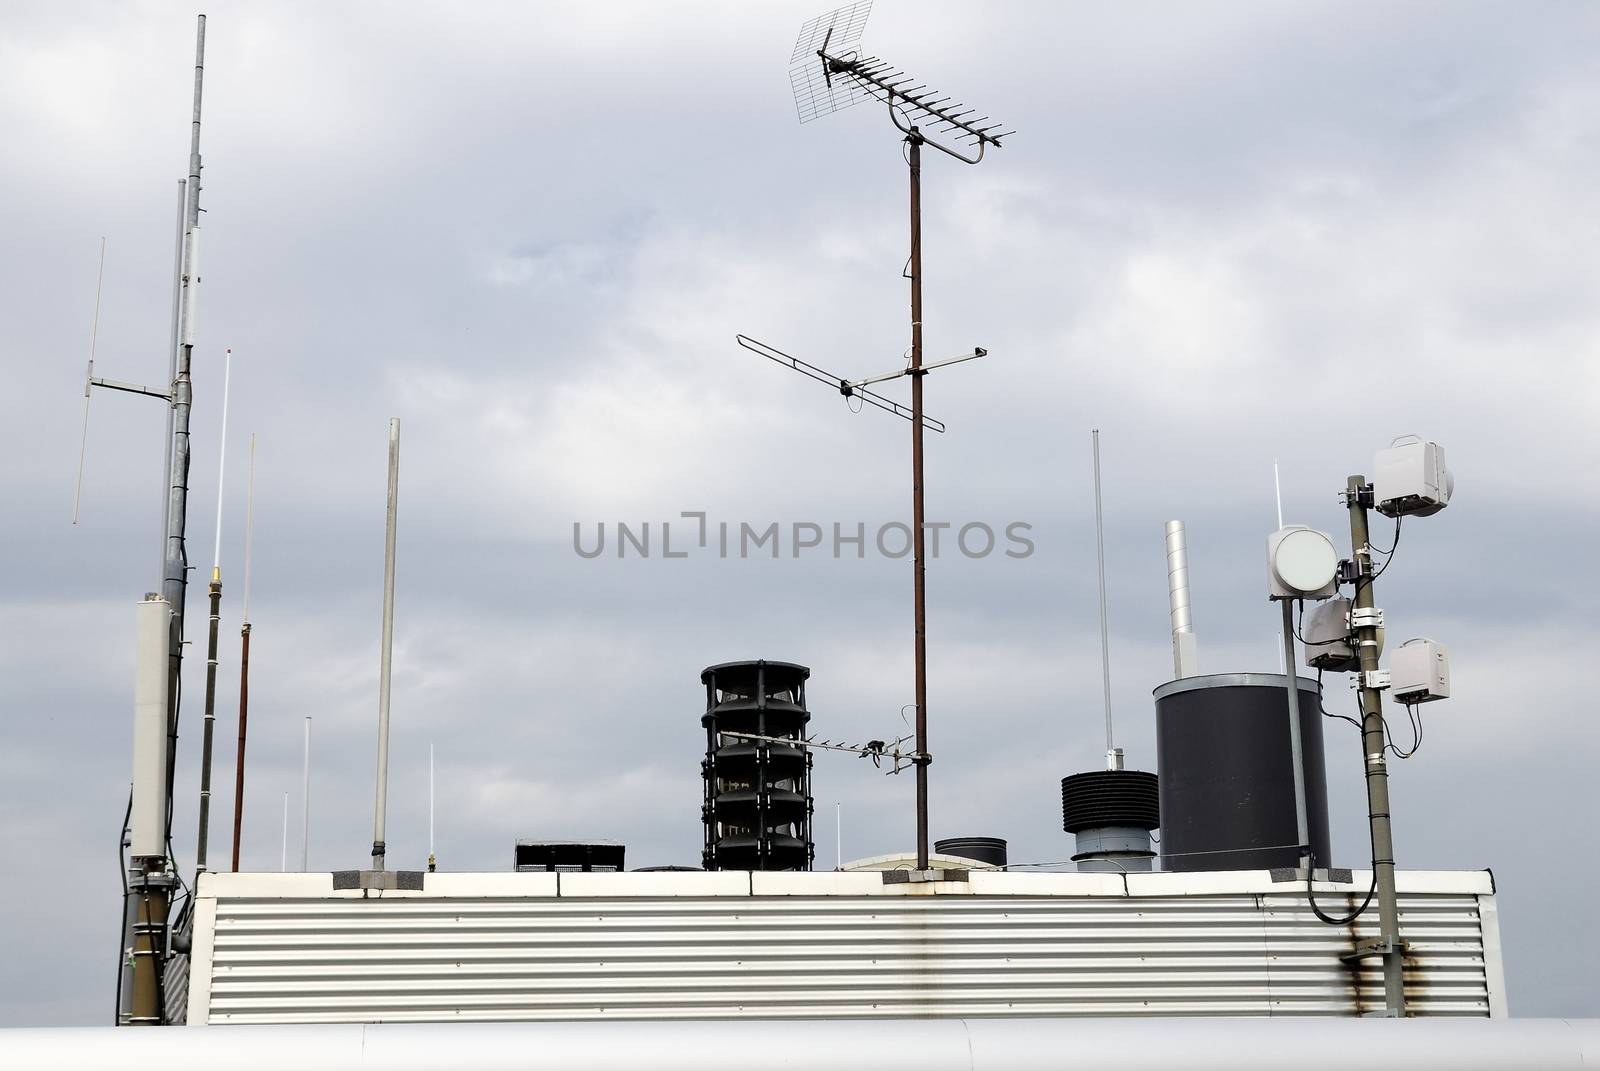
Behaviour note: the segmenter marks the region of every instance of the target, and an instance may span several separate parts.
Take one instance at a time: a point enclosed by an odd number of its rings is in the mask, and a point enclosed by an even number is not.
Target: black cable
[[[1376,859],[1372,860],[1372,882],[1368,892],[1359,908],[1350,914],[1341,918],[1335,918],[1326,914],[1317,904],[1314,896],[1312,875],[1315,867],[1316,859],[1314,850],[1308,849],[1307,886],[1308,903],[1315,914],[1321,921],[1329,925],[1341,927],[1349,925],[1361,916],[1369,906],[1375,893],[1377,881],[1376,876]]]
[[[1343,720],[1353,725],[1360,731],[1363,727],[1361,722],[1354,718],[1344,714],[1333,712],[1323,708],[1322,713],[1324,717]],[[1319,668],[1317,672],[1318,695],[1321,695],[1323,689],[1322,682],[1323,670]]]
[[[122,891],[122,915],[119,921],[116,989],[114,1017],[113,1025],[121,1025],[121,1015],[123,984],[123,979],[126,967],[126,948],[124,941],[127,930],[129,892],[127,878],[126,852],[129,823],[131,819],[132,799],[131,787],[128,802],[119,838],[118,865]]]

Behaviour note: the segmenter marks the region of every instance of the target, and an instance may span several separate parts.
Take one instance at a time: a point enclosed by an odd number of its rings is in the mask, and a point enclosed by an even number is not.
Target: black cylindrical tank
[[[960,837],[942,839],[935,842],[934,849],[935,854],[948,855],[975,860],[992,867],[1006,867],[1008,858],[1007,841],[1001,838],[983,837]]]
[[[1162,866],[1170,872],[1286,868],[1298,866],[1296,815],[1285,675],[1234,672],[1173,680],[1155,689]],[[1309,838],[1319,866],[1332,863],[1328,822],[1320,692],[1316,681],[1297,679]]]

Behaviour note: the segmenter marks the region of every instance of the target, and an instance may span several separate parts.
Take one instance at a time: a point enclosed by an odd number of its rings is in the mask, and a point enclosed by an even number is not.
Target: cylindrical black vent
[[[1174,680],[1155,689],[1163,869],[1189,871],[1291,868],[1299,864],[1295,793],[1285,675],[1238,673],[1199,676]],[[1309,838],[1319,864],[1331,864],[1320,692],[1314,681],[1300,678],[1297,685]]]
[[[1158,779],[1154,773],[1130,770],[1097,770],[1069,776],[1061,780],[1063,827],[1066,832],[1075,834],[1083,830],[1100,827],[1123,827],[1150,830],[1160,826]]]
[[[809,719],[804,692],[810,669],[796,664],[760,660],[720,664],[705,669],[700,677],[707,690],[707,706],[701,722],[708,736],[703,766],[704,798],[702,813],[705,835],[703,863],[706,870],[810,870],[814,852],[810,825],[813,806],[810,785],[811,754],[802,744]]]
[[[949,855],[974,860],[989,866],[1002,868],[1007,865],[1007,841],[1001,838],[981,837],[942,838],[934,843],[935,854]]]

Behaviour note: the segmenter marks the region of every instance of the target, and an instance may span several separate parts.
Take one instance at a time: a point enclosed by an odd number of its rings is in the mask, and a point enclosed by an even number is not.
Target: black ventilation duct
[[[811,836],[812,801],[810,783],[811,755],[802,742],[810,716],[805,706],[805,685],[810,669],[796,664],[760,660],[726,663],[706,668],[700,677],[706,688],[706,710],[701,722],[706,731],[706,754],[702,763],[704,840],[703,863],[706,870],[810,870],[814,852]]]
[[[525,840],[515,843],[514,870],[521,872],[554,871],[583,872],[596,871],[619,872],[624,869],[625,846],[614,842],[598,841],[540,841]]]
[[[933,851],[937,854],[954,856],[973,860],[989,867],[1004,868],[1007,864],[1007,841],[1001,838],[981,837],[943,838],[935,842]]]
[[[1299,863],[1294,776],[1287,707],[1287,677],[1278,674],[1234,673],[1181,678],[1155,688],[1163,868],[1174,871],[1295,868]],[[1297,687],[1309,838],[1319,865],[1331,865],[1320,690],[1315,681],[1299,677]]]
[[[1161,824],[1157,775],[1145,771],[1110,769],[1084,772],[1061,779],[1063,829],[1076,837],[1076,851],[1073,857],[1080,871],[1099,872],[1150,871],[1154,854],[1149,833]]]

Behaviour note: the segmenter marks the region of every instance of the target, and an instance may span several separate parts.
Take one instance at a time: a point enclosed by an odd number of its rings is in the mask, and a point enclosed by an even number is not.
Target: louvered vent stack
[[[706,710],[702,719],[707,741],[702,770],[704,785],[703,818],[705,838],[702,861],[706,870],[810,870],[814,852],[811,833],[810,751],[801,744],[810,717],[805,704],[805,685],[810,669],[796,664],[758,660],[726,663],[706,668],[700,677],[706,688]]]
[[[1076,852],[1072,857],[1080,871],[1103,872],[1150,871],[1152,867],[1151,831],[1159,826],[1159,800],[1157,775],[1141,771],[1114,769],[1085,772],[1061,779],[1063,830],[1076,836]]]

